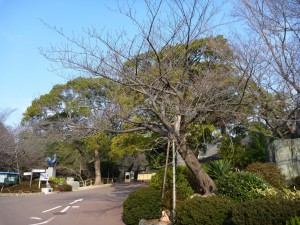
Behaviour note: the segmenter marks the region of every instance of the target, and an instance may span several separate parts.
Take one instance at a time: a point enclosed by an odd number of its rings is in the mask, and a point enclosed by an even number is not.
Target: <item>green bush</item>
[[[219,152],[223,159],[229,159],[234,165],[234,167],[238,167],[240,169],[244,168],[248,165],[254,162],[265,162],[265,152],[266,140],[265,136],[260,133],[248,131],[246,129],[239,126],[236,126],[229,132],[235,135],[233,136],[223,136],[220,147]],[[257,127],[258,131],[263,127]]]
[[[286,225],[300,225],[300,218],[298,216],[294,216],[296,217],[293,217],[287,221],[286,220]]]
[[[59,185],[57,186],[62,185],[66,183],[66,178],[60,177],[50,177],[49,182],[50,184]]]
[[[159,190],[152,188],[146,187],[148,188],[142,188],[135,191],[130,194],[123,204],[123,216],[124,222],[128,225],[138,225],[139,221],[142,219],[147,219],[160,218],[161,214],[162,207],[161,200],[161,193]]]
[[[192,176],[187,167],[182,166],[178,166],[177,168],[176,166],[176,201],[178,205],[181,201],[184,201],[187,197],[191,196],[194,192],[190,184],[189,179],[192,180],[197,180],[189,178]],[[164,208],[171,209],[172,207],[172,201],[173,185],[172,172],[172,168],[168,168],[167,172],[165,190],[163,200],[162,200]],[[149,186],[159,190],[162,191],[164,173],[164,169],[162,169],[157,172],[151,179]]]
[[[213,161],[208,165],[207,172],[209,176],[213,179],[217,179],[230,172],[233,170],[233,166],[231,162],[231,161],[224,159],[220,160],[217,160]]]
[[[298,176],[291,179],[291,186],[290,184],[291,188],[296,188],[294,189],[300,190],[300,176]]]
[[[286,221],[297,214],[300,210],[300,201],[298,200],[290,201],[292,200],[285,200],[281,198],[263,198],[241,203],[233,207],[232,212],[232,219],[231,224],[234,225],[285,225]]]
[[[300,192],[299,190],[281,189],[276,189],[271,187],[264,190],[258,189],[253,189],[252,191],[257,193],[259,196],[260,197],[276,197],[281,198],[287,200],[300,200]]]
[[[245,172],[241,172],[231,173],[224,176],[216,180],[217,194],[221,196],[224,196],[229,197],[240,202],[253,199],[260,197],[259,196],[256,192],[252,191],[254,189],[259,189],[263,190],[267,189],[268,186],[266,182],[260,177],[255,174],[249,172]]]
[[[176,225],[221,225],[226,224],[226,222],[230,217],[232,208],[236,203],[230,199],[215,196],[211,197],[195,197],[187,200],[183,202],[177,207],[176,214]]]
[[[274,163],[266,163],[256,162],[247,166],[246,171],[247,171],[258,174],[269,184],[274,187],[279,189],[286,188],[287,184],[286,185],[285,177],[282,173],[281,169]]]

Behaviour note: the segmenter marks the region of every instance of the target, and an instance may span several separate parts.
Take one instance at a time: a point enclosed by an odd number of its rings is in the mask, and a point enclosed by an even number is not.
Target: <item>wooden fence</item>
[[[86,179],[88,180],[81,181],[79,182],[79,186],[82,187],[93,185],[94,185],[95,181],[95,179]],[[102,181],[103,184],[115,183],[121,181],[117,178],[103,178]]]

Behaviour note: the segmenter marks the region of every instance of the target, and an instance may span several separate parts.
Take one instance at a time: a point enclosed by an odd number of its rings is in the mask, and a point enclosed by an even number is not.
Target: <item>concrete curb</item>
[[[39,192],[27,193],[19,192],[21,193],[0,193],[0,197],[15,196],[31,196],[40,195],[44,195],[44,193],[43,192]],[[76,190],[72,190],[75,191],[81,191],[93,189],[98,188],[110,186],[112,186],[112,184],[103,184],[101,185],[93,185],[82,187],[80,187]],[[63,193],[65,192],[51,192],[51,194],[54,194]]]

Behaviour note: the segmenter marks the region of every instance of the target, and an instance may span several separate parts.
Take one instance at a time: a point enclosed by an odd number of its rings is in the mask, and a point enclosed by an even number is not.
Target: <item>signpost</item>
[[[32,174],[32,172],[24,172],[23,175],[26,176],[31,176]]]
[[[35,173],[43,173],[47,170],[43,169],[32,169],[32,172]]]
[[[41,181],[45,181],[48,183],[46,184],[48,188],[49,182],[48,184],[49,176],[47,173],[40,173],[39,184],[39,188],[40,190]]]
[[[30,188],[32,185],[32,181],[33,173],[43,173],[47,170],[43,169],[32,169],[32,172],[24,172],[24,175],[30,175],[31,176],[30,181]],[[39,189],[40,187],[40,182],[39,184]]]

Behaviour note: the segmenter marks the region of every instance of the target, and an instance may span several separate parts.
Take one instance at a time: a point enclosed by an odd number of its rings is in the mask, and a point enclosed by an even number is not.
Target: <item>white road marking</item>
[[[45,213],[56,209],[61,207],[62,206],[58,206],[44,211],[41,212],[44,213]]]
[[[62,213],[67,211],[70,207],[71,206],[69,206],[65,207],[63,210],[59,211]]]
[[[68,204],[70,204],[70,205],[74,204],[83,200],[83,197],[82,199],[78,199]]]
[[[29,224],[32,225],[39,225],[46,224],[53,220],[55,217],[54,215],[53,217],[52,217],[49,219],[43,222],[34,224]]]
[[[37,217],[30,217],[30,219],[41,220],[41,218]]]
[[[54,216],[47,220],[46,221],[34,224],[29,224],[32,225],[40,225],[48,223],[56,217]],[[46,213],[47,212],[52,211],[61,207],[63,206],[58,206],[44,211],[42,211],[42,213]],[[68,204],[72,205],[79,202],[83,201],[83,197],[82,199],[78,199],[73,201],[74,202],[72,202]],[[65,207],[62,211],[61,209],[60,213],[63,213],[67,211],[71,206],[69,206]],[[41,218],[37,217],[30,217],[30,219],[41,220]],[[72,206],[72,208],[79,208],[79,206]]]

